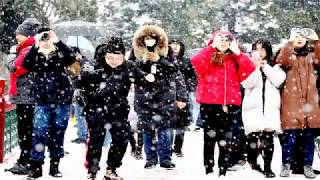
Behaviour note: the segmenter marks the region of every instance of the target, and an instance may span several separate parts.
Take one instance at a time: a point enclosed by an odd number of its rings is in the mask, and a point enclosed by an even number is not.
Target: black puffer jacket
[[[151,71],[151,66],[156,64],[157,70],[155,75],[155,79],[154,83],[135,85],[135,111],[137,112],[143,128],[148,130],[156,128],[167,128],[176,126],[176,118],[177,108],[176,101],[188,102],[188,98],[186,92],[186,88],[181,74],[177,65],[170,61],[170,59],[166,57],[168,52],[168,39],[166,34],[159,26],[147,25],[139,29],[135,34],[133,42],[134,55],[135,55],[138,67],[148,75]],[[154,34],[158,40],[153,52],[158,54],[161,59],[157,62],[153,62],[144,58],[149,51],[143,43],[143,39],[146,34]]]
[[[25,58],[23,65],[29,71],[34,73],[34,81],[31,92],[32,96],[35,98],[36,104],[71,104],[73,92],[70,80],[66,72],[66,67],[74,63],[75,59],[75,55],[63,42],[59,41],[56,45],[56,50],[50,53],[47,58],[43,53],[39,52],[37,47],[33,46],[28,53]]]
[[[82,90],[82,94],[85,100],[85,105],[84,112],[86,116],[93,116],[98,117],[93,120],[99,120],[103,119],[105,123],[109,121],[121,120],[127,118],[130,109],[127,98],[130,89],[131,83],[146,83],[144,78],[145,74],[137,68],[134,62],[130,61],[126,61],[120,66],[114,69],[105,63],[104,56],[98,57],[97,62],[94,67],[94,71],[82,71],[80,77],[76,84],[76,87]]]
[[[172,40],[171,40],[169,44],[175,42],[180,44],[180,51],[178,56],[174,58],[179,67],[179,69],[182,74],[186,84],[188,92],[195,92],[196,85],[197,83],[197,79],[196,74],[192,65],[190,59],[184,57],[185,50],[185,46],[184,45],[180,40],[174,39]],[[172,55],[171,57],[173,58]]]
[[[194,92],[196,84],[196,75],[194,70],[193,67],[188,59],[184,57],[185,46],[184,45],[180,40],[174,39],[172,40],[171,40],[169,44],[176,43],[180,44],[180,50],[179,55],[175,56],[173,51],[172,48],[169,48],[169,52],[168,56],[169,56],[171,61],[178,65],[178,68],[181,73],[183,78],[179,81],[183,81],[186,84],[187,90],[186,94],[188,95],[188,100],[189,98],[189,94],[190,92]],[[192,121],[192,108],[191,110],[192,105],[190,101],[189,100],[185,103],[187,103],[186,107],[177,110],[177,119],[176,128],[183,128],[187,126],[189,126]],[[176,84],[180,85],[179,83]]]

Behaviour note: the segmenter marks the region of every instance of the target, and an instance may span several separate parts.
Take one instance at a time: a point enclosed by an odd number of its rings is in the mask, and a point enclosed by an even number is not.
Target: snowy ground
[[[130,145],[123,161],[123,166],[118,170],[118,174],[124,177],[125,180],[167,180],[199,179],[217,179],[218,168],[215,169],[215,175],[208,176],[204,175],[204,169],[202,163],[202,157],[203,159],[202,150],[203,140],[201,131],[195,132],[191,131],[186,133],[184,148],[185,157],[181,158],[173,157],[173,161],[177,164],[177,169],[169,171],[163,169],[158,166],[156,169],[150,170],[146,170],[143,168],[144,164],[144,160],[135,160],[130,154]],[[71,180],[86,179],[86,171],[83,165],[85,156],[85,144],[74,144],[69,141],[76,137],[76,130],[70,125],[67,131],[65,143],[65,150],[70,153],[62,160],[60,168],[64,176],[60,180]],[[4,169],[12,166],[15,161],[18,154],[18,149],[17,151],[7,156],[4,164],[0,164],[0,180],[14,180],[25,179],[25,176],[17,176],[9,173],[5,173]],[[265,179],[262,175],[251,170],[247,163],[242,170],[234,172],[228,172],[227,177],[222,179]],[[275,150],[274,159],[272,165],[273,169],[277,176],[275,179],[286,179],[279,176],[281,156],[280,147],[278,139],[275,139]],[[107,150],[105,148],[101,163],[101,169],[98,175],[98,179],[102,179],[104,173]],[[47,158],[44,168],[44,176],[39,180],[45,180],[56,179],[48,176],[49,162]],[[320,169],[320,165],[318,156],[315,156],[314,168]],[[290,179],[304,179],[304,176],[300,175],[291,175]]]

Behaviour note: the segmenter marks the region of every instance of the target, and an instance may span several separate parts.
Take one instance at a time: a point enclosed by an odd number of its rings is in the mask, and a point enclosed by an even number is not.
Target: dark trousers
[[[132,151],[139,153],[143,152],[142,151],[143,145],[143,134],[142,132],[138,132],[137,135],[137,141],[136,139],[134,135],[135,135],[135,132],[131,132],[130,134],[129,141],[132,148]]]
[[[240,160],[246,161],[246,137],[244,131],[244,129],[241,117],[238,118],[240,118],[238,122],[239,123],[235,123],[233,129],[234,137],[234,148],[232,149],[232,153],[230,161],[230,166],[233,166],[239,163]]]
[[[301,154],[303,154],[303,164],[312,166],[313,162],[314,154],[314,138],[313,129],[309,128],[303,130],[299,129],[285,130],[281,140],[282,144],[282,163],[285,164],[289,164],[292,162],[292,158],[295,151],[299,152],[296,149],[300,147],[302,148]],[[297,140],[301,138],[303,142],[302,146],[297,144]]]
[[[204,119],[204,165],[206,168],[206,173],[211,173],[214,165],[214,154],[215,144],[218,143],[219,149],[219,156],[218,165],[220,170],[225,171],[230,165],[230,160],[232,153],[232,151],[235,147],[235,139],[237,139],[237,133],[234,132],[234,128],[240,119],[241,112],[239,106],[231,106],[233,105],[228,106],[228,112],[224,112],[221,105],[212,105],[202,104],[200,108],[201,117]]]
[[[173,149],[175,153],[176,152],[181,152],[182,147],[183,145],[184,139],[185,129],[183,128],[179,128],[175,129],[174,145]]]
[[[273,132],[254,132],[256,133],[252,133],[247,136],[247,144],[248,144],[247,148],[248,158],[248,162],[251,164],[257,164],[258,155],[261,154],[263,158],[264,162],[264,170],[271,170],[271,165],[274,149]],[[260,141],[260,146],[258,146],[258,141]]]
[[[19,141],[20,151],[21,149],[20,155],[18,161],[18,163],[22,164],[26,164],[29,163],[30,155],[30,151],[32,147],[32,135],[33,125],[34,109],[34,105],[28,104],[18,104],[16,105],[17,123],[17,128]]]
[[[89,132],[89,139],[87,142],[86,165],[89,171],[96,172],[100,169],[99,164],[101,157],[103,144],[104,142],[106,130],[105,128],[108,128],[112,138],[110,149],[108,155],[107,164],[109,169],[116,169],[122,165],[122,160],[126,151],[127,146],[129,141],[130,129],[130,125],[127,121],[127,117],[121,120],[114,121],[113,123],[109,123],[105,124],[104,122],[105,118],[99,119],[94,116],[86,116],[87,120]]]

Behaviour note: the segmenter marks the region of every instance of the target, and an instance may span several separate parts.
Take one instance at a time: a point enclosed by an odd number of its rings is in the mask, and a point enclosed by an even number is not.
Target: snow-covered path
[[[216,167],[214,176],[205,176],[202,160],[202,150],[203,140],[201,131],[196,132],[192,131],[186,133],[185,139],[184,150],[185,158],[178,158],[173,155],[173,160],[177,166],[176,170],[166,171],[158,166],[156,169],[146,170],[143,168],[145,161],[143,160],[135,160],[130,154],[130,145],[123,161],[123,166],[118,170],[118,174],[122,176],[126,180],[165,180],[204,179],[214,179],[218,178],[218,169]],[[60,168],[64,176],[59,180],[73,180],[86,179],[86,171],[84,167],[85,149],[85,144],[76,144],[69,142],[76,137],[76,130],[70,125],[67,131],[65,143],[65,150],[70,153],[62,160]],[[251,170],[247,163],[242,170],[232,172],[228,172],[226,179],[265,179],[262,175]],[[18,154],[18,150],[9,156],[8,155],[5,163],[0,165],[0,180],[16,180],[25,179],[25,176],[16,176],[9,173],[5,173],[3,169],[10,167],[15,161]],[[277,176],[275,179],[287,179],[285,178],[280,178],[279,175],[281,156],[280,147],[278,139],[275,139],[275,152],[272,164],[273,169]],[[104,152],[101,163],[101,169],[98,175],[98,179],[102,179],[105,170],[107,149],[104,149]],[[47,158],[44,167],[44,176],[38,180],[50,180],[57,179],[48,176],[49,162]],[[318,157],[315,156],[314,168],[320,169],[320,163]],[[291,175],[290,179],[304,179],[304,176],[300,175]]]

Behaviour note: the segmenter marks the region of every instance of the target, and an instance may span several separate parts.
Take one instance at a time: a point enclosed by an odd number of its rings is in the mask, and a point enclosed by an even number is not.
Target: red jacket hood
[[[16,49],[17,53],[19,53],[25,48],[33,45],[35,42],[34,36],[32,37],[31,37],[26,40],[20,44],[18,45]]]

